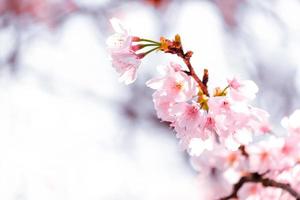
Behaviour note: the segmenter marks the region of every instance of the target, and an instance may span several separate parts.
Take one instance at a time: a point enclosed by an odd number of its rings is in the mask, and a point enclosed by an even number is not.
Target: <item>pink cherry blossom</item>
[[[255,98],[257,91],[258,93],[258,88],[256,84],[253,81],[249,80],[241,80],[243,81],[238,80],[235,78],[231,79],[228,79],[227,81],[230,89],[229,93],[231,98],[237,101],[249,100],[253,100]]]
[[[298,135],[300,138],[300,110],[298,109],[293,112],[291,116],[287,117],[285,117],[283,118],[281,123],[283,126],[284,127],[289,131],[289,133]]]
[[[193,156],[191,159],[194,168],[200,171],[204,171],[211,170],[208,168],[215,168],[224,173],[226,173],[227,170],[231,170],[230,174],[236,173],[235,177],[236,175],[239,179],[240,173],[242,171],[244,171],[248,169],[247,165],[245,165],[247,161],[247,159],[242,153],[240,150],[229,150],[222,145],[217,143],[215,143],[210,146],[210,147],[203,151],[203,153],[197,156]],[[228,182],[237,181],[234,177],[228,177]]]
[[[191,99],[195,96],[197,95],[198,91],[197,84],[194,79],[181,70],[181,66],[173,63],[172,63],[168,66],[160,66],[159,70],[163,76],[159,78],[155,78],[150,80],[146,83],[148,87],[153,88],[151,89],[156,89],[158,94],[160,95],[169,97],[171,99],[176,102],[183,102]]]
[[[153,99],[154,105],[157,115],[158,118],[164,121],[171,122],[173,122],[175,119],[175,117],[170,114],[170,109],[174,104],[174,102],[170,100],[171,99],[166,96],[162,96],[159,94],[158,93],[154,93],[153,95]]]
[[[107,40],[108,49],[111,56],[113,66],[120,75],[120,81],[124,81],[127,85],[135,81],[137,77],[137,70],[141,63],[141,56],[137,55],[132,49],[132,42],[137,37],[130,36],[127,28],[116,18],[112,18],[110,21],[116,33],[109,37]]]
[[[130,52],[127,52],[123,51],[125,52],[112,53],[111,55],[112,61],[112,65],[120,75],[120,81],[124,81],[126,83],[124,84],[129,84],[135,81],[137,77],[137,71],[139,64],[140,66],[141,61],[134,53]]]
[[[231,152],[219,145],[215,145],[212,149],[208,150],[204,150],[203,153],[198,156],[191,157],[191,163],[195,170],[199,171],[202,181],[209,185],[211,187],[207,188],[209,195],[208,199],[218,199],[230,193],[232,188],[231,189],[231,184],[235,183],[240,177],[238,171],[236,171],[239,166],[241,156],[240,152],[236,151]]]
[[[198,127],[203,127],[204,124],[206,120],[205,119],[202,115],[203,109],[202,111],[197,103],[193,102],[193,104],[185,103],[180,103],[176,104],[172,107],[171,112],[175,117],[176,115],[176,121],[175,123],[180,127],[185,129],[189,131],[193,131]]]
[[[176,133],[176,138],[180,139],[179,140],[179,143],[182,150],[190,150],[191,142],[192,141],[197,138],[198,138],[196,131],[193,131],[187,130],[178,126],[175,124],[171,125],[171,127],[173,127]],[[204,149],[200,151],[201,153]]]
[[[215,123],[215,131],[218,135],[221,142],[222,142],[228,147],[234,149],[238,148],[240,144],[249,144],[252,140],[252,135],[260,128],[264,131],[269,130],[267,126],[268,119],[268,115],[263,111],[250,106],[244,101],[235,101],[229,97],[223,96],[217,97],[212,97],[208,100],[209,112],[213,119]]]
[[[246,150],[249,154],[249,163],[250,171],[253,172],[264,173],[268,171],[269,170],[277,170],[281,168],[279,165],[277,158],[276,160],[276,155],[278,155],[278,151],[280,147],[281,146],[282,146],[281,140],[275,137],[270,137],[270,138],[263,140],[251,145],[247,146]]]
[[[252,106],[249,106],[249,110],[251,114],[251,118],[253,119],[251,122],[250,127],[251,127],[253,132],[259,133],[263,133],[263,134],[267,133],[271,133],[270,132],[272,128],[269,122],[269,113],[262,109],[257,108]]]
[[[127,27],[118,19],[116,18],[112,18],[110,21],[111,24],[115,32],[115,33],[108,38],[106,42],[107,42],[108,48],[110,51],[114,51],[129,50],[131,46],[132,40],[132,36],[129,35],[129,31]]]
[[[190,145],[190,141],[195,138],[199,138],[205,140],[207,139],[209,135],[207,131],[205,131],[205,127],[207,119],[205,115],[203,110],[201,110],[199,106],[196,102],[192,102],[192,104],[191,104],[183,102],[181,103],[177,103],[173,105],[170,109],[170,113],[174,118],[175,119],[171,125],[175,130],[177,134],[176,135],[180,140],[181,145],[183,149],[187,149]]]
[[[225,165],[222,152],[223,152],[224,148],[220,147],[222,146],[217,145],[211,150],[206,150],[200,155],[191,157],[191,162],[193,167],[198,171],[202,173],[209,174],[216,172],[224,172],[225,167],[223,166]]]
[[[284,169],[288,169],[293,167],[296,163],[300,161],[300,154],[299,156],[300,148],[300,141],[299,137],[294,137],[296,136],[292,135],[286,138],[280,138],[280,139],[282,142],[281,146],[279,148],[277,156],[276,154],[276,159],[278,159],[278,163],[280,164],[280,168]]]

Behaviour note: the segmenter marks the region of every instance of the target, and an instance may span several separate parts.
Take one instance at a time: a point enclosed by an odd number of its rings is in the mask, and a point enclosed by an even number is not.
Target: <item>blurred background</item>
[[[254,104],[267,110],[275,127],[279,127],[281,118],[300,106],[299,96],[300,90],[299,68],[300,64],[300,0],[102,0],[0,0],[0,199],[9,200],[160,200],[202,199],[205,188],[197,178],[197,174],[190,165],[188,157],[180,148],[173,132],[163,123],[156,119],[151,97],[152,91],[145,87],[145,81],[157,74],[156,65],[166,64],[170,61],[182,62],[172,55],[153,54],[144,59],[136,82],[128,87],[118,82],[118,77],[111,65],[106,51],[105,40],[113,31],[108,20],[113,17],[119,18],[130,27],[132,34],[146,38],[158,40],[160,36],[173,37],[177,32],[181,35],[185,50],[195,51],[191,62],[200,74],[205,66],[210,72],[210,86],[224,86],[227,77],[234,76],[253,79],[258,85],[260,89],[257,100]]]

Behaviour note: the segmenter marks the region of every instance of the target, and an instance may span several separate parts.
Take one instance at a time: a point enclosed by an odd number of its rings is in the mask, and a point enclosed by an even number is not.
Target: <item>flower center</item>
[[[193,116],[197,115],[198,111],[198,108],[194,106],[192,106],[192,107],[188,109],[188,114],[189,116]]]
[[[268,152],[265,151],[261,153],[260,156],[261,161],[266,161],[267,160],[269,156]]]
[[[227,158],[227,160],[230,166],[232,166],[234,164],[237,159],[237,155],[234,153],[233,153],[229,154],[229,156]]]
[[[183,86],[183,83],[181,82],[176,82],[175,87],[175,89],[179,91],[182,90]]]

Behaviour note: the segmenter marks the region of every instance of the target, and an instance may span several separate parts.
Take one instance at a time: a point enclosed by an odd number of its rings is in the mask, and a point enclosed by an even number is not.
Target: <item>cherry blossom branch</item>
[[[193,54],[193,52],[191,51],[186,51],[188,52],[184,53],[182,46],[181,40],[179,35],[176,35],[174,40],[172,41],[167,39],[163,37],[160,39],[161,45],[160,49],[166,53],[176,54],[178,57],[182,58],[189,70],[188,75],[192,76],[198,84],[204,95],[209,96],[209,93],[207,88],[208,76],[208,71],[206,68],[204,71],[203,80],[200,79],[196,73],[190,61],[190,59]]]
[[[233,190],[231,194],[227,196],[220,199],[221,200],[229,200],[233,198],[238,198],[238,192],[242,187],[244,184],[249,183],[260,183],[265,187],[270,187],[279,188],[286,191],[291,195],[297,200],[300,200],[300,194],[289,185],[291,184],[281,183],[276,181],[272,179],[266,178],[264,178],[262,174],[255,173],[251,173],[251,174],[241,177],[239,181],[233,186]]]
[[[179,34],[172,40],[161,37],[159,42],[128,35],[117,31],[124,29],[119,19],[112,18],[111,22],[118,36],[112,35],[107,39],[114,67],[127,85],[135,81],[138,67],[141,63],[141,59],[150,52],[157,50],[176,55],[182,59],[188,68],[183,70],[179,64],[172,64],[163,68],[164,76],[147,81],[146,86],[156,90],[153,95],[153,100],[158,118],[168,123],[177,132],[176,136],[180,138],[183,148],[193,153],[193,149],[196,145],[203,146],[199,150],[199,155],[191,157],[196,169],[211,170],[214,175],[216,170],[221,172],[217,174],[226,173],[227,169],[233,169],[245,175],[233,186],[231,194],[220,199],[224,200],[238,198],[240,189],[247,183],[257,184],[261,187],[271,187],[287,193],[296,199],[300,200],[300,194],[288,183],[277,182],[278,168],[272,174],[272,160],[280,156],[280,159],[287,158],[283,163],[289,162],[298,163],[300,147],[299,142],[300,136],[300,125],[294,123],[300,116],[300,110],[296,110],[291,117],[283,119],[290,134],[287,138],[273,136],[246,146],[241,144],[239,137],[250,137],[254,139],[256,132],[263,134],[268,133],[271,129],[268,120],[269,115],[266,111],[251,106],[247,103],[254,98],[258,90],[256,84],[249,80],[241,81],[235,78],[227,80],[227,85],[223,90],[219,87],[214,88],[213,94],[210,98],[207,85],[209,78],[208,70],[204,69],[202,80],[198,77],[190,61],[193,51],[184,52]],[[252,169],[256,167],[258,172],[245,174],[245,164]],[[260,161],[268,165],[265,173],[259,173],[260,165]],[[239,151],[231,151],[232,143],[226,141],[232,141],[240,145]],[[248,195],[261,195],[264,199],[264,193],[250,190]],[[246,129],[251,134],[235,136],[234,134]],[[280,165],[281,170],[291,170],[291,166]],[[206,141],[216,147],[211,149],[204,146]],[[192,144],[194,138],[200,139],[198,144]],[[206,164],[207,159],[211,159],[210,166]],[[181,90],[184,85],[190,86]],[[274,142],[281,145],[270,145]],[[191,78],[196,80],[191,84]],[[237,110],[235,104],[242,110]],[[132,42],[124,42],[130,39]],[[294,174],[293,169],[289,173]],[[197,130],[197,135],[193,134]],[[267,172],[270,176],[266,177]]]
[[[202,82],[201,80],[197,75],[194,69],[191,64],[190,59],[193,53],[192,51],[188,51],[188,52],[184,54],[182,49],[182,54],[177,55],[183,59],[183,60],[187,66],[189,70],[190,75],[195,79],[202,91],[205,95],[209,96],[209,95],[206,84],[207,84],[208,79],[208,75],[206,80],[204,78]],[[206,74],[205,72],[204,76]]]

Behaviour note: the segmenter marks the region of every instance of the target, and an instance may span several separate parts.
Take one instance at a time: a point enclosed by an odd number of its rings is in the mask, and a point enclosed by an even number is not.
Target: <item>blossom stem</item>
[[[150,51],[148,51],[144,53],[143,52],[144,56],[145,56],[150,53],[160,48],[159,46],[158,46],[154,48],[149,50]]]
[[[231,194],[227,196],[220,199],[221,200],[229,200],[234,198],[238,198],[238,191],[241,189],[244,184],[249,183],[259,183],[263,185],[265,187],[270,187],[279,188],[286,191],[287,192],[294,197],[295,197],[296,200],[300,200],[300,194],[289,185],[291,184],[289,184],[278,182],[272,179],[263,177],[263,174],[253,173],[251,173],[247,175],[240,178],[240,180],[233,186],[233,190]]]
[[[153,46],[159,47],[161,45],[159,44],[145,44],[141,45],[142,48],[146,47]]]
[[[139,41],[140,43],[140,41],[154,43],[155,44],[160,45],[160,43],[152,40],[148,39],[141,38]]]
[[[226,91],[230,86],[228,85],[222,90],[221,95],[224,95]]]

